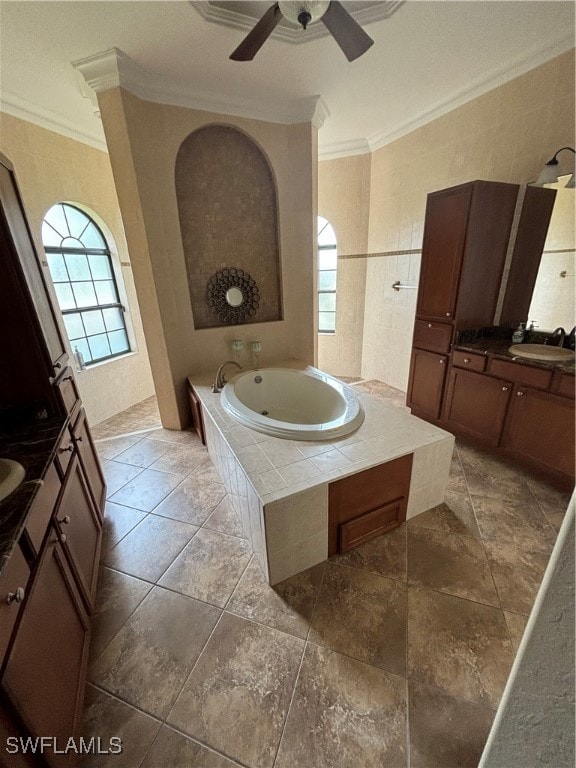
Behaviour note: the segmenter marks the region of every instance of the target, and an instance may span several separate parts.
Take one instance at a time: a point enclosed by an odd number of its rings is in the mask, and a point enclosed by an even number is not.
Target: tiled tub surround
[[[233,505],[240,517],[244,531],[270,584],[276,584],[327,559],[328,553],[328,487],[330,482],[388,462],[412,452],[413,458],[407,513],[409,519],[443,502],[447,484],[455,438],[447,432],[410,415],[406,410],[380,401],[365,393],[359,394],[366,416],[364,423],[352,435],[326,442],[284,440],[273,438],[239,425],[222,407],[219,394],[214,394],[206,381],[190,377],[190,381],[202,403],[207,447]],[[293,362],[290,367],[304,369],[308,367]]]

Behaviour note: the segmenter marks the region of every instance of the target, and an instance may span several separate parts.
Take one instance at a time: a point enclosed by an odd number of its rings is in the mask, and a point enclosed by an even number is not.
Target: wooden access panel
[[[342,545],[352,548],[377,535],[400,525],[406,518],[412,463],[412,453],[389,462],[331,483],[329,487],[329,556],[345,550]]]
[[[193,388],[189,385],[189,398],[191,407],[193,428],[199,436],[203,445],[206,445],[205,433],[203,420],[201,403],[196,393]]]

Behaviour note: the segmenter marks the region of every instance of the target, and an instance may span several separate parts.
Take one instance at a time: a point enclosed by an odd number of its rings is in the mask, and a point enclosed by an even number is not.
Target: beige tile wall
[[[220,363],[231,356],[230,340],[241,337],[244,341],[260,340],[263,346],[261,362],[264,366],[280,359],[299,358],[308,362],[314,360],[314,239],[317,204],[315,195],[316,131],[311,124],[280,125],[146,102],[117,88],[99,94],[99,102],[128,242],[133,258],[133,266],[162,420],[165,427],[177,428],[189,420],[189,407],[186,400],[185,381],[188,374],[200,371],[215,371]],[[187,282],[174,182],[175,159],[181,143],[193,130],[208,124],[234,125],[251,137],[264,150],[275,176],[278,194],[284,320],[275,322],[195,330]],[[250,354],[246,351],[240,362],[251,365]]]
[[[365,154],[337,160],[319,162],[319,214],[330,222],[336,232],[338,255],[336,329],[335,334],[318,334],[318,367],[334,375],[359,376],[361,372],[364,313],[364,298],[366,283],[366,258],[347,259],[342,257],[367,253],[368,235],[371,154]]]
[[[576,264],[575,213],[576,190],[563,188],[558,189],[553,212],[529,312],[529,320],[533,320],[540,328],[553,330],[560,325],[568,331],[576,324],[576,309],[575,305],[576,287]],[[565,278],[560,275],[566,273]]]
[[[368,237],[366,248],[367,253],[421,249],[426,198],[429,192],[475,179],[525,183],[537,177],[543,164],[563,145],[574,146],[574,54],[572,50],[421,127],[371,154],[319,163],[319,211],[329,219],[332,214],[337,235],[340,220],[347,221],[345,212],[349,212],[358,232],[365,227],[366,207],[358,214],[357,170],[351,160],[370,168]],[[390,286],[396,279],[413,284],[418,281],[420,257],[418,253],[367,258],[364,298],[355,293],[358,284],[339,279],[338,301],[345,306],[364,305],[363,333],[343,325],[348,341],[348,351],[345,339],[325,343],[324,355],[319,355],[319,368],[324,362],[336,373],[339,366],[341,375],[356,375],[358,338],[362,338],[361,375],[368,379],[376,378],[401,389],[406,390],[416,301],[416,290],[394,292]],[[570,153],[564,153],[561,159],[570,161]],[[354,227],[348,218],[346,232]]]
[[[64,201],[79,204],[94,215],[102,227],[114,254],[113,260],[121,291],[124,285],[124,300],[129,308],[128,324],[136,345],[134,354],[94,366],[77,373],[77,380],[83,402],[91,424],[96,424],[122,411],[154,394],[153,384],[123,225],[107,153],[20,119],[0,112],[0,150],[13,162],[36,246],[42,255],[41,224],[46,211],[54,204]],[[48,269],[46,268],[47,282],[51,285]]]

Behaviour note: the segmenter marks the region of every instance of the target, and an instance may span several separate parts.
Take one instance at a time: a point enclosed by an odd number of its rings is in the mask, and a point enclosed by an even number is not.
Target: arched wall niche
[[[226,269],[237,269],[249,274],[258,287],[259,297],[257,311],[248,319],[242,320],[242,324],[282,320],[281,280],[276,183],[269,162],[257,144],[242,131],[228,125],[211,124],[194,131],[182,143],[177,154],[175,171],[176,193],[191,304],[195,329],[227,325],[208,302],[208,286],[211,276]]]

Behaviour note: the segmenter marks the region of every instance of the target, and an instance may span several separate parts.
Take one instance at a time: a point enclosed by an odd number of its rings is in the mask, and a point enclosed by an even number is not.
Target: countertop
[[[68,417],[58,416],[43,421],[15,427],[0,433],[0,457],[19,462],[25,469],[25,479],[17,489],[0,503],[0,574],[8,560],[23,530],[28,513],[48,468],[53,459],[62,434],[68,423]]]
[[[574,360],[566,362],[549,362],[541,361],[515,356],[509,352],[509,348],[514,343],[509,340],[502,340],[490,339],[479,339],[472,341],[467,341],[455,342],[453,349],[467,351],[478,354],[491,355],[498,358],[533,367],[543,368],[549,370],[559,370],[565,373],[574,374],[576,370],[576,365]]]

